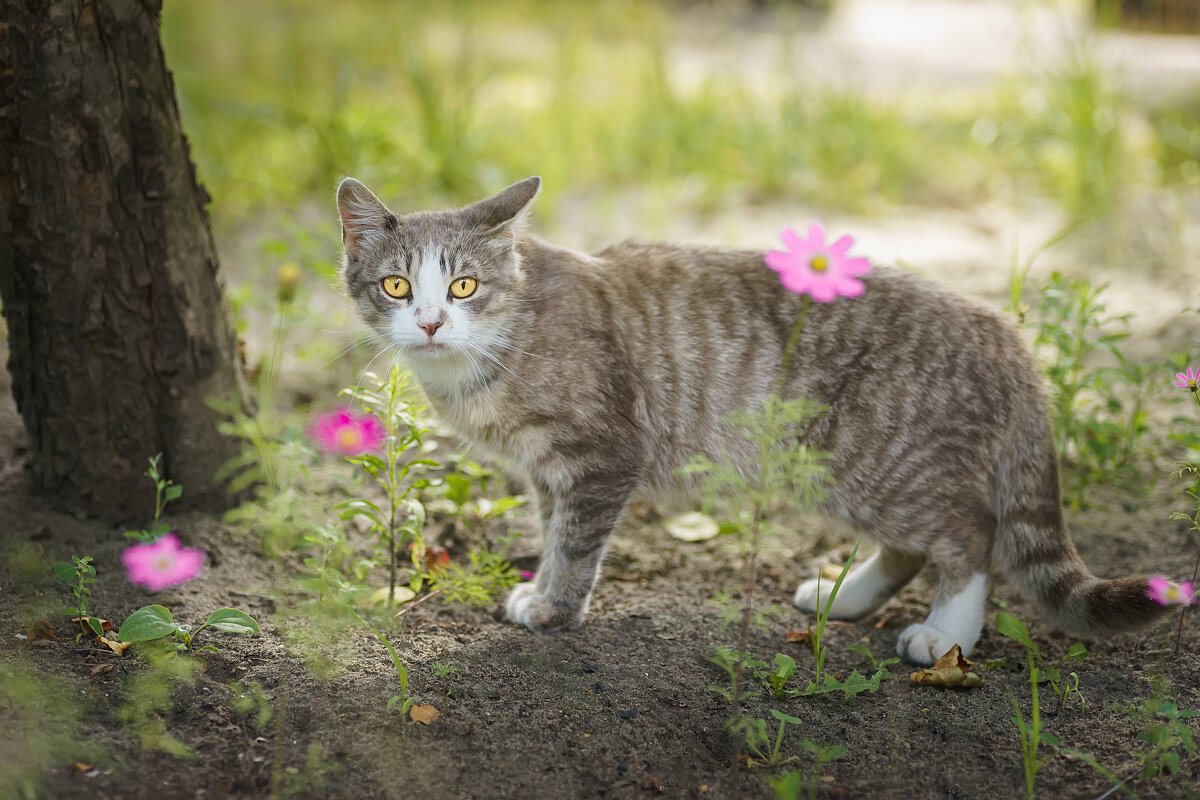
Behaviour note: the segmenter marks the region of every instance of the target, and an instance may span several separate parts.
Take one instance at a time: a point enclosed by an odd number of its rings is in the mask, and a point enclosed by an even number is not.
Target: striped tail
[[[1095,637],[1142,628],[1170,613],[1171,609],[1148,598],[1147,576],[1133,576],[1107,580],[1095,577],[1081,559],[1066,532],[1063,518],[1058,464],[1048,422],[1039,406],[1028,409],[1026,418],[1016,421],[1015,431],[1007,438],[1008,451],[1001,454],[993,485],[993,507],[997,520],[997,536],[992,553],[995,565],[1053,623],[1077,635]]]

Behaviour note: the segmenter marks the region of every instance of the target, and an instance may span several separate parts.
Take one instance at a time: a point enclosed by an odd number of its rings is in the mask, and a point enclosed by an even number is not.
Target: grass
[[[674,55],[675,24],[663,5],[642,0],[595,4],[453,2],[436,4],[366,2],[335,4],[296,0],[242,4],[216,0],[208,4],[168,3],[164,13],[164,42],[176,75],[183,117],[220,226],[313,197],[324,203],[338,177],[353,173],[407,209],[463,201],[518,177],[539,173],[547,180],[540,213],[551,213],[561,192],[582,187],[689,186],[706,203],[734,190],[755,197],[784,196],[834,208],[867,212],[898,203],[962,204],[1029,190],[1056,198],[1074,216],[1112,207],[1133,182],[1196,184],[1200,177],[1195,155],[1200,123],[1183,108],[1151,115],[1132,107],[1085,49],[1052,73],[1015,76],[958,104],[925,102],[917,88],[886,104],[811,81],[787,62],[789,45],[783,38],[767,86],[753,86],[736,70],[696,77]],[[739,20],[726,20],[735,37]]]

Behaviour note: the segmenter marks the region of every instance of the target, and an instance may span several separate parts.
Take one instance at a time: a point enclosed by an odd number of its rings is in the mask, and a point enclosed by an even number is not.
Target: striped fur
[[[675,485],[675,470],[697,454],[752,458],[726,423],[731,412],[754,405],[776,386],[785,345],[800,303],[761,262],[763,253],[625,242],[588,256],[552,245],[522,232],[522,223],[541,184],[533,177],[464,210],[394,215],[360,183],[347,179],[338,193],[346,250],[343,279],[363,319],[394,342],[440,416],[467,439],[492,451],[526,474],[538,497],[546,548],[536,582],[517,587],[508,601],[509,618],[540,632],[579,625],[586,613],[606,543],[635,492]],[[836,616],[856,617],[883,603],[930,560],[939,566],[941,583],[928,620],[901,635],[900,654],[928,664],[956,642],[969,652],[981,630],[990,566],[994,564],[1056,622],[1076,632],[1096,634],[1140,626],[1163,612],[1145,597],[1145,577],[1100,581],[1089,573],[1064,531],[1054,451],[1037,371],[1014,329],[998,315],[920,278],[894,269],[875,268],[861,297],[812,306],[799,343],[785,392],[807,395],[830,409],[810,428],[810,444],[832,453],[833,485],[824,509],[880,542],[881,552],[847,578],[854,590],[833,610]],[[414,286],[411,299],[392,299],[379,287],[383,276],[406,276]],[[479,280],[477,293],[461,301],[446,292],[451,280],[464,275]],[[797,605],[815,608],[818,591],[805,583],[797,592]],[[442,322],[433,336],[421,327],[432,315]]]

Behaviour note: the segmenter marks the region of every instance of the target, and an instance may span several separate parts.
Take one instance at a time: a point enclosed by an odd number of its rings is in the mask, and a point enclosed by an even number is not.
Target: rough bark
[[[35,486],[58,497],[66,508],[120,522],[153,512],[153,487],[143,475],[148,457],[161,451],[167,474],[185,487],[184,498],[212,505],[224,501],[213,471],[233,453],[234,444],[215,430],[216,414],[205,405],[205,397],[247,397],[217,275],[217,260],[205,209],[208,197],[196,181],[159,38],[160,0],[0,0],[0,289],[7,325],[12,391],[28,432]]]

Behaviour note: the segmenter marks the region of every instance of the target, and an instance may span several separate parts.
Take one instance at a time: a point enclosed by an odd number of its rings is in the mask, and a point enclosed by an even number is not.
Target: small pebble
[[[626,719],[634,719],[637,715],[637,709],[630,709],[628,710],[618,710],[617,713],[619,718]]]

